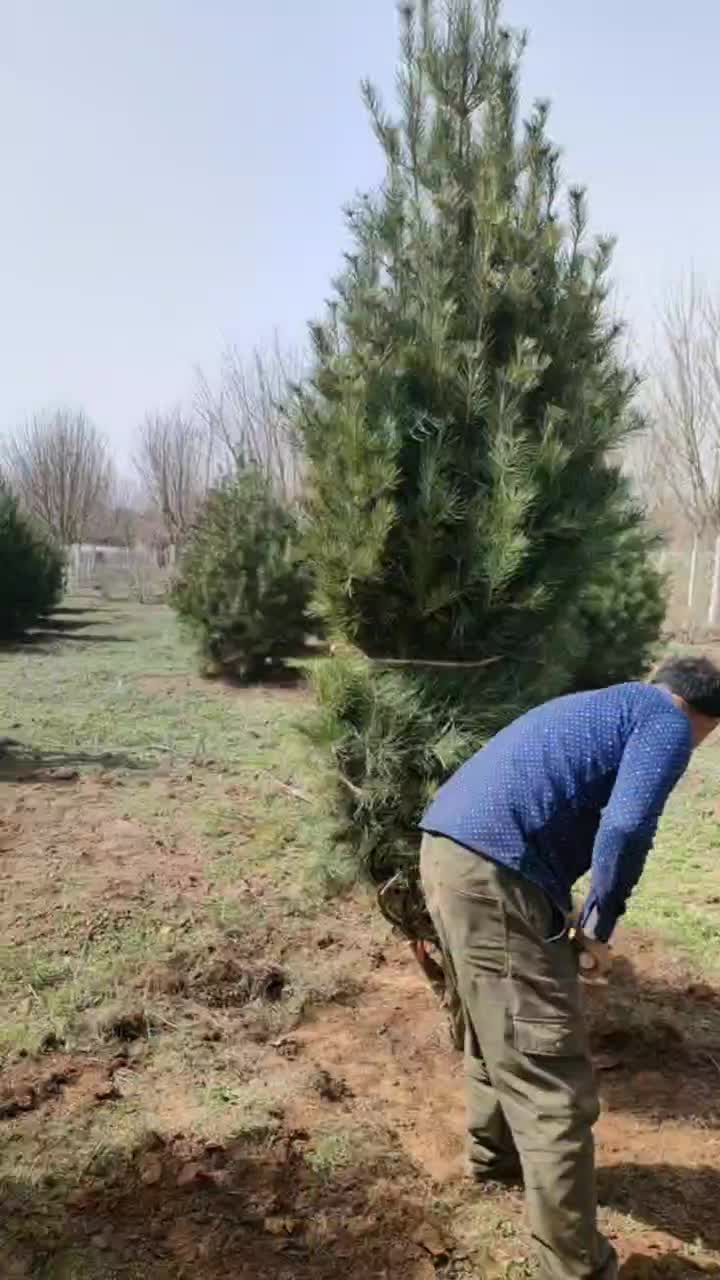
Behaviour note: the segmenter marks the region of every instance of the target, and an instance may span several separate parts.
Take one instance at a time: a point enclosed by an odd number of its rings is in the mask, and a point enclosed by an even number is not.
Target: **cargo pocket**
[[[564,1020],[515,1018],[513,1022],[514,1048],[523,1055],[523,1064],[518,1075],[535,1114],[542,1112],[544,1122],[533,1125],[538,1133],[554,1133],[553,1125],[561,1125],[559,1132],[566,1135],[569,1127],[584,1132],[596,1123],[600,1112],[599,1102],[587,1037],[584,1027]]]
[[[463,927],[460,948],[470,970],[477,973],[503,977],[507,975],[509,967],[506,914],[502,904],[497,898],[464,892],[458,895],[462,902]]]
[[[587,1040],[584,1028],[567,1021],[559,1019],[527,1019],[517,1017],[513,1018],[513,1040],[515,1048],[521,1052],[533,1056],[562,1057],[569,1058],[585,1056],[587,1050]]]

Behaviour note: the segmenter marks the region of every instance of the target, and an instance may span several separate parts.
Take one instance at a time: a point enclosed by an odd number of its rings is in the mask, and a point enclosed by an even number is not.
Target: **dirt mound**
[[[277,965],[250,964],[239,960],[232,955],[217,956],[210,965],[191,979],[189,990],[196,999],[201,999],[211,1008],[240,1008],[254,1000],[262,1000],[273,1004],[281,999],[287,980],[285,972]]]
[[[445,1019],[428,988],[403,956],[401,962],[389,965],[375,975],[352,1011],[339,1006],[301,1027],[292,1035],[304,1062],[311,1063],[314,1070],[342,1080],[356,1100],[356,1108],[369,1119],[374,1114],[381,1116],[403,1151],[430,1177],[441,1182],[462,1174],[464,1141],[462,1057],[449,1049]],[[296,1105],[290,1110],[297,1124],[317,1122],[313,1106]]]

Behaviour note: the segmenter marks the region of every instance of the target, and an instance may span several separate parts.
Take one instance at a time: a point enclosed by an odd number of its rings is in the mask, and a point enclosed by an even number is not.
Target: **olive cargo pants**
[[[471,1165],[478,1176],[501,1176],[521,1164],[530,1226],[539,1256],[542,1280],[610,1280],[618,1275],[614,1251],[597,1230],[593,1128],[599,1108],[581,1002],[576,953],[548,897],[534,884],[443,837],[423,836],[420,870],[428,907],[439,936],[446,963],[452,967],[466,1020],[466,1091]]]

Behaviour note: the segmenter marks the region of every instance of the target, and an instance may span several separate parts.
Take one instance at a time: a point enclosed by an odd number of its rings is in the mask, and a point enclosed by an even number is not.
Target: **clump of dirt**
[[[122,1042],[130,1042],[145,1037],[149,1034],[149,1029],[147,1017],[144,1011],[136,1011],[115,1016],[108,1028],[108,1033]]]
[[[346,1101],[355,1097],[345,1078],[334,1076],[325,1069],[318,1069],[313,1079],[313,1085],[320,1097],[329,1102],[337,1103]]]
[[[73,1076],[69,1072],[55,1071],[44,1078],[23,1088],[5,1086],[0,1093],[0,1120],[12,1119],[19,1114],[35,1110],[50,1098],[57,1098],[61,1091]]]
[[[165,963],[149,966],[144,972],[142,978],[143,989],[150,995],[171,996],[185,996],[189,994],[190,983],[189,972],[190,963],[185,955],[179,954],[172,957]]]
[[[586,1012],[594,1049],[601,1054],[618,1055],[623,1066],[629,1070],[660,1066],[675,1072],[707,1068],[714,1056],[720,1056],[720,992],[707,984],[692,980],[679,962],[669,956],[655,941],[641,936],[627,944],[628,950],[616,958],[610,983],[606,988],[586,987]]]
[[[99,1010],[95,1020],[95,1031],[105,1040],[116,1040],[125,1044],[130,1044],[138,1040],[147,1039],[157,1024],[153,1016],[144,1008],[131,1005],[120,1005],[112,1004]]]
[[[70,1110],[90,1099],[101,1101],[108,1099],[113,1068],[109,1064],[80,1056],[60,1055],[50,1063],[41,1065],[37,1062],[25,1061],[13,1068],[4,1070],[0,1076],[0,1121],[10,1121],[48,1106],[57,1104]]]
[[[194,997],[201,1000],[213,1009],[241,1008],[253,1001],[276,1003],[282,999],[288,978],[283,969],[274,964],[252,964],[237,959],[231,955],[215,957],[209,966],[191,977],[189,990]]]

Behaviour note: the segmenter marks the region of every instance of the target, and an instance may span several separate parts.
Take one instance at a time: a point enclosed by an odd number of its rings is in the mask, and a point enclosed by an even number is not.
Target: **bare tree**
[[[214,479],[215,461],[213,442],[201,421],[176,409],[169,412],[148,415],[140,429],[138,452],[135,459],[135,466],[151,500],[158,506],[171,542],[182,541],[191,527],[199,505]]]
[[[696,584],[698,551],[701,539],[710,531],[715,537],[715,550],[708,622],[714,625],[720,612],[720,308],[692,275],[669,299],[662,318],[662,346],[654,381],[657,442],[665,478],[692,531],[692,547],[688,585],[688,611],[692,611]]]
[[[712,581],[707,621],[714,626],[720,618],[720,306],[717,297],[708,296],[706,300],[704,312],[705,328],[704,359],[708,404],[707,413],[710,424],[707,459],[709,498],[709,521],[715,536]]]
[[[8,439],[4,452],[6,468],[11,485],[28,511],[44,523],[63,545],[68,546],[80,541],[93,513],[108,487],[112,470],[105,441],[84,413],[61,408],[49,413],[36,415]]]
[[[631,437],[629,442],[623,451],[622,459],[625,472],[631,480],[634,492],[640,503],[648,519],[658,526],[662,524],[669,492],[662,450],[653,418],[647,429]]]
[[[291,423],[288,407],[292,384],[301,380],[301,358],[283,350],[277,337],[267,350],[256,349],[249,358],[244,358],[235,346],[228,345],[222,353],[219,378],[214,386],[202,372],[198,372],[197,411],[211,434],[236,466],[252,463],[263,468],[282,497],[289,502],[298,496],[302,486],[303,468],[301,449]]]
[[[144,506],[148,505],[143,500],[139,485],[125,475],[114,473],[106,492],[99,502],[89,524],[87,537],[98,542],[132,548],[140,537]]]

